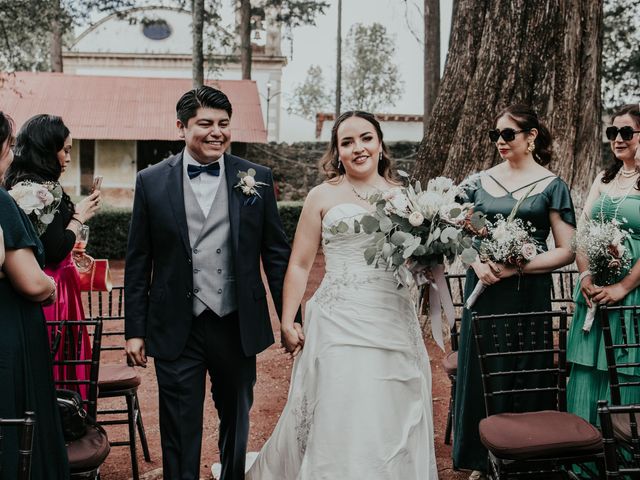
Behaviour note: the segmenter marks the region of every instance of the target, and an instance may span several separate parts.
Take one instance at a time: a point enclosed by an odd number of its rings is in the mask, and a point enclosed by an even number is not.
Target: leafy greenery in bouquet
[[[438,177],[430,180],[424,190],[419,181],[372,195],[369,200],[375,207],[375,211],[353,221],[355,233],[363,232],[374,237],[373,245],[365,249],[364,256],[367,263],[397,270],[404,265],[412,269],[418,269],[444,263],[445,258],[450,262],[459,257],[466,264],[472,263],[478,254],[473,247],[474,232],[484,228],[484,216],[480,213],[472,213],[473,204],[463,201],[466,197],[462,186],[455,185],[452,180],[444,177]],[[331,228],[332,233],[344,233],[349,229],[344,220]],[[406,173],[400,173],[406,177]]]

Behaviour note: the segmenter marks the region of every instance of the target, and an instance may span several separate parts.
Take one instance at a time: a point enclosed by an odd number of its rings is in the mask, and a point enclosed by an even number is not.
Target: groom
[[[148,355],[154,357],[159,393],[161,442],[163,454],[163,479],[199,479],[205,380],[208,371],[211,379],[213,399],[220,419],[219,445],[222,465],[221,480],[239,480],[244,478],[245,457],[256,372],[256,355],[274,342],[260,266],[261,258],[276,306],[280,312],[282,287],[290,250],[278,213],[270,170],[225,152],[230,144],[232,107],[225,93],[207,86],[186,92],[177,103],[177,128],[186,145],[182,152],[138,173],[125,267],[125,323],[127,357],[138,366],[146,366]]]

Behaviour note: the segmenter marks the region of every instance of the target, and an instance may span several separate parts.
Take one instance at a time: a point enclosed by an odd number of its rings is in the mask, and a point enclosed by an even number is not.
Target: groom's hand
[[[125,348],[127,356],[128,362],[129,362],[136,366],[140,366],[146,368],[147,358],[145,352],[145,343],[143,338],[131,338],[126,341],[126,346]]]

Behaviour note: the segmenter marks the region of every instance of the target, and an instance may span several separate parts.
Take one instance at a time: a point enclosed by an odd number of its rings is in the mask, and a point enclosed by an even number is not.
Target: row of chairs
[[[620,369],[640,365],[636,363],[616,364],[617,351],[640,348],[640,306],[602,308],[600,318],[605,339],[611,386],[612,407],[602,402],[599,409],[602,426],[602,433],[581,418],[566,412],[566,350],[568,310],[572,306],[571,298],[577,275],[576,271],[564,270],[553,273],[554,281],[552,296],[553,311],[501,315],[473,316],[472,324],[481,368],[487,416],[479,425],[481,439],[489,451],[488,470],[491,478],[506,478],[538,475],[538,478],[571,477],[570,465],[580,464],[584,472],[591,473],[592,478],[605,478],[592,470],[590,462],[595,462],[597,469],[609,478],[640,478],[640,443],[635,415],[640,414],[640,406],[621,406],[619,388],[640,388],[640,382],[626,382],[618,374]],[[497,403],[506,398],[514,399],[514,395],[519,397],[547,395],[553,401],[549,411],[522,413],[498,413]],[[445,438],[446,443],[450,443],[457,368],[454,357],[457,346],[457,324],[452,330],[452,346],[455,350],[444,359],[443,364],[452,382],[452,394]],[[448,282],[452,297],[461,316],[464,275],[448,275]],[[619,320],[614,327],[622,331],[623,344],[613,345],[609,313],[613,311],[619,314],[610,316]],[[534,377],[533,387],[527,388],[521,380],[527,376]],[[544,334],[528,335],[522,332],[535,332],[534,327],[542,325]],[[538,359],[529,365],[526,358]]]
[[[137,393],[141,380],[135,369],[122,361],[124,356],[120,357],[120,363],[103,362],[103,355],[110,358],[109,351],[124,351],[124,287],[115,287],[111,292],[85,292],[86,320],[79,322],[50,321],[46,324],[55,331],[70,328],[87,329],[92,340],[92,356],[88,359],[76,359],[54,360],[54,366],[86,366],[90,378],[55,380],[56,388],[76,388],[84,386],[88,395],[83,401],[88,417],[98,420],[98,425],[89,426],[87,434],[78,439],[66,443],[72,479],[98,479],[100,467],[108,455],[112,446],[128,446],[130,450],[132,475],[134,480],[139,480],[139,470],[137,456],[137,435],[140,440],[145,461],[151,461],[150,454]],[[0,419],[0,453],[2,449],[2,427],[7,426],[19,428],[20,455],[17,476],[19,480],[30,478],[30,461],[32,452],[33,432],[37,419],[33,412],[26,412],[23,419]],[[110,441],[102,426],[127,425],[129,437],[125,440]],[[123,398],[126,408],[98,408],[98,399]],[[81,341],[82,335],[75,334],[69,341]]]

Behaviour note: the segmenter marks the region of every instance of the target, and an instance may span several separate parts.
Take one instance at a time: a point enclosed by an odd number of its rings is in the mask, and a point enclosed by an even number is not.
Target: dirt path
[[[249,447],[250,451],[258,451],[271,433],[285,404],[288,391],[292,362],[279,348],[279,328],[274,321],[273,327],[276,334],[276,344],[258,356],[257,365],[257,381],[254,392],[255,396],[254,405],[251,412],[251,425]],[[466,475],[460,472],[453,472],[451,468],[450,448],[443,443],[449,397],[450,383],[440,364],[443,354],[430,338],[425,341],[431,360],[432,371],[436,454],[441,480],[454,480],[465,479]],[[157,390],[152,360],[148,369],[138,369],[143,379],[138,393],[153,462],[146,463],[138,446],[138,458],[142,479],[161,479],[161,455],[158,419]],[[211,479],[210,469],[211,463],[219,460],[219,450],[217,444],[217,415],[208,394],[205,403],[205,414],[201,466],[201,479]],[[102,480],[126,480],[132,477],[128,447],[114,447],[101,470]],[[305,300],[314,292],[324,275],[323,258],[319,255],[311,272]],[[122,285],[122,262],[111,262],[114,285]],[[126,428],[111,426],[107,428],[111,440],[126,439]],[[118,407],[120,402],[109,399],[101,399],[100,408]],[[109,361],[124,361],[122,356],[108,358]]]

